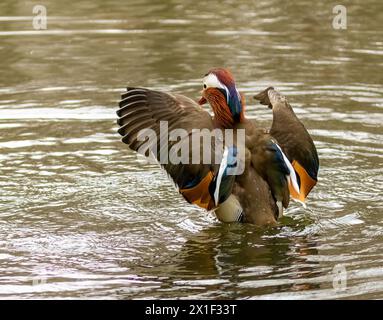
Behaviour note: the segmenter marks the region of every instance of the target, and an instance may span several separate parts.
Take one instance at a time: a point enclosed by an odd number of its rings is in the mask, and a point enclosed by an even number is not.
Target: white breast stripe
[[[297,179],[294,168],[292,166],[290,162],[285,155],[281,149],[278,144],[276,144],[283,156],[284,161],[286,164],[290,172],[290,174],[288,177],[295,190],[298,194],[300,193],[300,189],[298,184]]]
[[[215,205],[218,205],[219,195],[219,191],[222,178],[224,172],[227,166],[228,150],[228,149],[229,148],[225,147],[222,160],[220,166],[216,182],[216,188],[214,192],[214,197]]]

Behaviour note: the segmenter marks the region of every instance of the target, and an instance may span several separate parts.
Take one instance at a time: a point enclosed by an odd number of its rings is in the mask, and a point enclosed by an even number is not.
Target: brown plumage
[[[191,135],[192,129],[206,129],[210,130],[214,129],[213,122],[209,113],[203,110],[198,104],[184,96],[165,93],[142,88],[127,88],[127,92],[122,95],[122,99],[119,104],[120,108],[117,112],[119,118],[116,123],[120,126],[118,133],[123,136],[122,141],[127,144],[132,150],[137,151],[141,148],[146,141],[139,141],[138,137],[138,133],[142,130],[149,128],[153,130],[158,138],[154,147],[155,151],[155,157],[160,161],[161,151],[165,151],[168,154],[171,148],[176,142],[168,141],[168,146],[167,150],[161,150],[161,145],[167,145],[160,140],[160,121],[167,121],[169,130],[181,128]],[[176,164],[168,163],[163,165],[164,168],[176,184],[181,190],[191,181],[198,177],[202,179],[212,172],[213,173],[218,170],[218,166],[211,164],[193,164],[189,161],[190,164]],[[196,196],[186,192],[185,197],[190,203],[194,203]],[[209,210],[213,207],[209,199],[204,200],[208,203],[204,208]],[[202,190],[200,195],[206,198],[206,190]],[[190,153],[190,157],[192,155],[193,147],[191,144]]]
[[[270,87],[253,97],[258,100],[262,104],[266,105],[273,110],[273,120],[270,133],[277,141],[293,166],[299,178],[300,190],[299,194],[290,187],[290,192],[293,198],[303,202],[305,201],[308,194],[317,182],[317,178],[319,167],[319,160],[316,148],[310,135],[295,113],[285,97]]]
[[[119,128],[118,132],[123,136],[122,141],[127,144],[132,150],[139,151],[148,140],[140,141],[138,132],[150,128],[157,136],[151,148],[157,159],[178,187],[180,192],[187,201],[207,210],[214,210],[219,220],[228,222],[240,221],[263,225],[274,225],[282,213],[282,207],[287,207],[289,203],[289,182],[293,181],[290,174],[293,169],[274,139],[273,135],[256,126],[244,116],[245,102],[243,97],[237,90],[231,74],[222,69],[215,69],[207,74],[204,79],[204,89],[199,104],[209,103],[214,113],[214,118],[195,102],[181,95],[167,93],[141,88],[129,88],[123,95],[117,112]],[[203,148],[198,144],[193,144],[190,140],[194,129],[217,130],[223,133],[228,129],[234,133],[234,143],[222,139],[221,143],[225,146],[225,153],[216,163],[214,157],[210,163],[203,163]],[[176,146],[188,144],[187,163],[160,162],[162,156],[177,153],[173,150]],[[169,133],[172,129],[183,129],[188,134],[179,141],[164,141],[168,138],[160,136],[160,121],[167,121]],[[228,169],[235,164],[244,164],[244,171],[238,175],[230,175]],[[213,139],[208,143],[213,152],[219,150],[219,143]],[[200,153],[200,162],[190,165],[193,152]],[[245,141],[237,141],[236,136],[240,134],[240,128],[245,132]],[[219,75],[224,75],[224,80],[220,80]]]

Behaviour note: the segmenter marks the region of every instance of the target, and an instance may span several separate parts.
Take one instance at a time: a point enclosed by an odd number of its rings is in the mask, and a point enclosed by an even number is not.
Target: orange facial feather
[[[229,108],[226,102],[226,97],[217,89],[213,88],[209,88],[204,91],[204,96],[211,106],[213,110],[216,119],[220,126],[224,128],[231,128],[234,124],[234,120],[232,116]]]

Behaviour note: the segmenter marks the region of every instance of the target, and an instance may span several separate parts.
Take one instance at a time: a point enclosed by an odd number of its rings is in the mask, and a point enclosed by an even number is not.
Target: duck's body
[[[118,113],[119,132],[123,137],[122,141],[135,151],[139,151],[147,141],[140,141],[139,131],[149,128],[157,135],[151,149],[155,156],[176,184],[180,192],[187,201],[209,211],[214,210],[219,220],[226,222],[240,221],[263,225],[273,225],[282,214],[283,208],[289,205],[289,185],[298,195],[300,192],[293,168],[273,137],[263,129],[257,127],[244,116],[244,99],[236,89],[231,74],[223,69],[214,69],[205,76],[203,96],[198,104],[187,97],[140,88],[128,88],[127,93],[123,94]],[[191,143],[190,138],[196,129],[210,132],[232,130],[234,137],[233,141],[223,138],[224,152],[219,162],[204,163],[203,156],[204,151],[199,144]],[[160,137],[161,121],[167,121],[169,131],[180,128],[188,133],[178,141],[165,141],[165,137]],[[179,163],[164,163],[160,161],[165,153],[171,158],[175,154],[174,147],[178,150],[187,150],[187,157]],[[199,105],[209,101],[214,113],[214,118]],[[212,139],[208,146],[215,151],[219,150],[217,142]],[[200,153],[200,162],[191,163],[193,153]],[[230,170],[241,166],[244,168],[240,174],[233,174]],[[236,139],[243,130],[245,134],[245,140]]]

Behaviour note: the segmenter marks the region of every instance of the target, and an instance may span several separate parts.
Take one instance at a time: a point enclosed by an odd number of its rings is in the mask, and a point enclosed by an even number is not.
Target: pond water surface
[[[48,30],[35,31],[32,26],[33,1],[2,0],[0,8],[0,298],[217,298],[272,299],[383,298],[383,204],[383,84],[383,2],[371,0],[347,2],[347,30],[334,30],[332,24],[334,2],[309,3],[301,0],[290,3],[271,0],[210,2],[178,1],[44,1],[48,14]],[[181,93],[198,100],[202,77],[212,66],[227,66],[236,75],[238,87],[247,97],[247,115],[269,125],[271,120],[270,110],[255,103],[251,96],[270,85],[285,94],[312,135],[317,147],[321,163],[318,184],[309,196],[307,210],[292,202],[278,228],[263,229],[244,224],[221,224],[212,216],[186,203],[175,191],[164,172],[155,165],[142,165],[116,134],[115,113],[120,94],[128,84]],[[337,270],[346,271],[347,287],[337,286]]]

